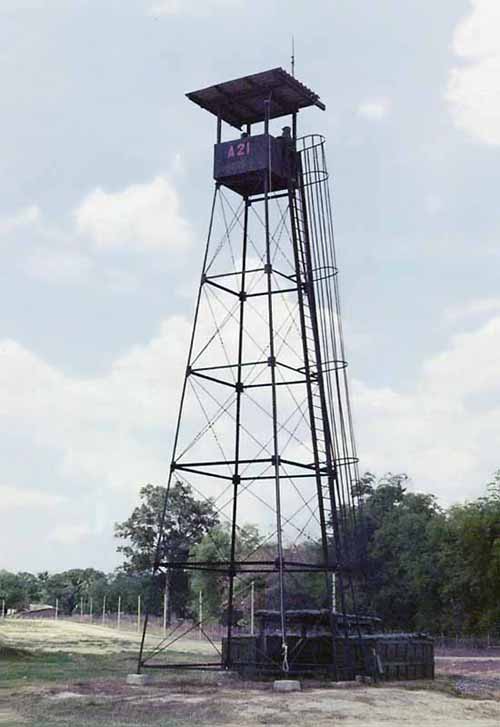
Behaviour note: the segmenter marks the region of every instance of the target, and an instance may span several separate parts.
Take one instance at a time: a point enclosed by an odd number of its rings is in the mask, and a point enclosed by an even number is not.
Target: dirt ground
[[[0,659],[0,727],[28,725],[39,727],[83,726],[138,727],[153,725],[164,727],[184,727],[188,725],[218,725],[226,727],[254,727],[258,725],[329,726],[338,724],[344,727],[440,727],[498,727],[500,723],[500,657],[440,655],[436,660],[436,681],[369,686],[361,685],[325,685],[304,683],[302,692],[287,694],[273,693],[271,684],[244,683],[236,678],[218,674],[162,673],[149,687],[133,687],[125,684],[125,674],[133,669],[138,637],[132,633],[121,633],[102,627],[60,622],[10,622],[0,623],[0,643],[26,650],[9,659]],[[202,645],[189,641],[191,652]]]

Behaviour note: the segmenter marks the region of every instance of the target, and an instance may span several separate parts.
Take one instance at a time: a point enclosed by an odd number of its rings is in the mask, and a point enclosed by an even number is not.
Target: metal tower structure
[[[153,583],[169,570],[211,573],[220,591],[225,631],[221,645],[208,635],[203,623],[180,624],[152,652],[147,649],[148,617],[145,622],[138,669],[172,667],[253,670],[263,673],[328,673],[335,679],[353,678],[353,674],[369,671],[363,660],[362,635],[370,631],[375,620],[360,614],[356,594],[362,557],[357,463],[348,387],[324,137],[317,135],[298,137],[298,112],[308,107],[326,108],[317,95],[280,67],[186,94],[190,100],[217,117],[214,163],[215,186],[175,437],[162,526],[169,506],[169,492],[177,480],[188,484],[196,497],[210,500],[217,509],[226,534],[226,547],[216,542],[217,558],[198,560],[195,554],[175,561],[162,554],[160,535],[153,571]],[[206,634],[209,649],[195,662],[178,661],[173,644],[194,628]],[[259,634],[240,624],[249,583],[258,593]],[[262,538],[249,549],[246,524],[258,523]],[[222,129],[227,126],[239,131],[224,141]],[[272,125],[288,116],[288,125],[273,131]]]

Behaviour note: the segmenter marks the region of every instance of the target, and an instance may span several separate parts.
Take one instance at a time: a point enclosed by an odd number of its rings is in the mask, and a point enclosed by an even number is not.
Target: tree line
[[[12,573],[5,570],[0,570],[0,609],[4,600],[5,612],[27,610],[32,604],[53,606],[58,605],[58,612],[62,615],[72,615],[80,612],[80,608],[83,603],[85,613],[89,612],[90,603],[94,614],[100,612],[105,601],[107,612],[116,612],[118,608],[118,599],[121,598],[121,610],[125,613],[135,613],[137,609],[138,596],[144,594],[148,580],[146,576],[130,575],[119,570],[111,575],[92,568],[72,569],[52,574],[45,572],[34,574],[27,572]]]
[[[379,615],[387,629],[428,631],[435,634],[500,635],[500,474],[499,470],[479,498],[445,508],[441,507],[434,496],[412,491],[407,475],[390,473],[379,478],[368,472],[360,480],[357,493],[362,503],[364,529],[365,563],[356,591],[360,594],[357,605],[362,611]],[[140,503],[125,522],[115,524],[115,534],[120,542],[118,550],[124,557],[123,565],[110,575],[94,569],[74,569],[55,574],[0,571],[0,599],[5,599],[7,609],[22,609],[33,603],[59,604],[60,614],[78,613],[82,601],[101,605],[105,596],[108,610],[116,612],[120,596],[122,612],[135,612],[138,596],[146,594],[150,585],[149,571],[156,552],[159,525],[165,492],[164,488],[148,485],[140,490]],[[187,562],[191,556],[207,562],[227,558],[231,536],[211,502],[197,500],[188,485],[177,481],[171,490],[163,537],[158,554],[160,560]],[[204,591],[204,616],[224,621],[224,577],[217,573],[189,572],[179,567],[159,576],[154,588],[150,592],[152,612],[162,613],[164,593],[168,593],[168,614],[184,618],[196,617],[199,591]],[[321,606],[322,591],[316,575],[299,578],[288,585],[291,607]],[[248,525],[239,533],[238,556],[242,559],[260,548],[263,539],[255,526]],[[252,586],[261,602],[265,583],[257,578]],[[248,594],[251,577],[239,578],[240,593]],[[298,548],[314,550],[315,544],[303,542]],[[266,606],[270,597],[268,588]]]
[[[378,480],[371,474],[364,475],[360,483],[367,534],[367,592],[365,605],[379,615],[389,629],[426,630],[435,633],[473,635],[494,634],[500,638],[500,470],[486,487],[484,496],[445,508],[440,507],[434,496],[408,491],[408,476],[390,474]]]

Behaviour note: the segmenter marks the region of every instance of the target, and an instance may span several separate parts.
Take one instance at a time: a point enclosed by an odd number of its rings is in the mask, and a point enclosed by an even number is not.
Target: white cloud
[[[150,9],[149,14],[155,16],[173,16],[182,14],[195,16],[204,15],[209,15],[220,10],[222,11],[226,10],[237,9],[243,6],[243,0],[160,0],[154,3]]]
[[[89,237],[97,250],[114,250],[124,248],[139,250],[151,249],[175,251],[181,251],[189,246],[191,239],[191,229],[189,223],[182,215],[179,197],[173,184],[167,177],[159,176],[149,183],[131,185],[123,190],[115,193],[107,192],[99,188],[89,194],[74,213],[78,230],[83,235]]]
[[[84,524],[63,524],[55,527],[50,533],[48,537],[48,541],[58,544],[65,545],[75,545],[85,540],[94,533],[91,528]]]
[[[134,274],[128,271],[120,270],[109,270],[106,275],[106,286],[112,291],[118,293],[130,293],[136,291],[138,287],[138,279]]]
[[[388,99],[384,98],[379,98],[375,99],[367,99],[359,105],[357,111],[358,115],[372,121],[381,121],[388,114],[390,107],[390,103]]]
[[[117,359],[106,374],[90,378],[69,376],[14,341],[3,341],[0,345],[0,420],[8,433],[19,433],[56,458],[58,475],[68,482],[85,481],[103,499],[107,492],[121,493],[121,497],[131,498],[141,483],[163,482],[168,470],[172,431],[176,416],[190,327],[185,317],[173,316],[165,320],[157,334],[148,344],[135,347]],[[479,494],[490,473],[500,465],[498,458],[498,433],[500,429],[500,380],[498,376],[498,361],[500,357],[500,318],[498,314],[473,331],[454,336],[444,350],[426,362],[414,387],[406,392],[390,388],[375,388],[358,381],[353,382],[355,420],[362,467],[378,471],[405,470],[414,477],[417,487],[432,491],[448,501]],[[85,533],[75,525],[56,537],[84,537]],[[37,493],[28,492],[25,501],[37,504]],[[11,493],[6,502],[18,502]],[[46,495],[40,495],[40,504],[46,503]]]
[[[182,214],[179,196],[170,177],[158,176],[148,183],[131,185],[115,193],[106,192],[99,188],[88,194],[73,212],[71,225],[53,225],[45,219],[38,205],[26,206],[9,215],[0,216],[0,244],[16,262],[16,266],[32,278],[55,284],[97,284],[117,293],[129,293],[137,289],[139,282],[136,274],[119,267],[118,255],[123,251],[131,250],[162,254],[181,253],[190,245],[192,236],[191,225]],[[181,173],[182,161],[179,155],[172,164],[172,175]],[[115,252],[104,261],[100,255],[103,250]]]
[[[0,485],[0,512],[8,512],[21,509],[50,509],[65,502],[65,498],[47,493],[42,491],[5,485]]]
[[[372,389],[359,382],[354,384],[356,421],[359,425],[359,442],[363,465],[378,470],[404,470],[414,477],[418,487],[432,491],[449,501],[479,495],[490,474],[500,466],[498,451],[498,433],[500,429],[500,380],[498,376],[498,361],[500,357],[500,315],[497,315],[471,332],[453,336],[447,348],[424,364],[420,378],[412,390],[403,392],[390,389]]]
[[[24,230],[34,226],[39,222],[41,216],[39,207],[35,205],[32,205],[21,209],[13,215],[0,218],[0,235],[6,237],[20,230]]]
[[[457,26],[454,33],[452,47],[456,55],[461,59],[461,64],[451,68],[445,97],[449,105],[452,117],[456,125],[478,140],[489,144],[500,145],[500,44],[498,39],[500,34],[500,3],[496,0],[471,0],[471,11]]]
[[[51,6],[56,7],[61,5],[61,0],[1,0],[0,8],[0,12],[11,13],[11,12],[28,10],[32,11],[37,10],[48,10]]]
[[[500,298],[490,297],[469,301],[460,305],[452,306],[446,309],[443,316],[445,322],[455,323],[462,320],[479,316],[484,316],[489,314],[500,313]]]
[[[32,278],[52,283],[77,283],[86,282],[92,269],[92,260],[83,252],[71,248],[68,239],[75,236],[74,231],[67,231],[47,223],[38,205],[30,205],[19,210],[11,215],[0,217],[0,241],[13,259],[17,260],[19,268]]]
[[[162,482],[167,472],[170,453],[165,445],[176,411],[190,328],[182,317],[172,316],[163,323],[156,337],[144,346],[137,346],[116,360],[106,375],[92,378],[70,377],[15,341],[7,340],[0,342],[0,420],[7,431],[27,437],[36,445],[55,455],[59,463],[58,474],[71,481],[74,477],[96,482],[101,489],[115,488],[124,491],[136,491],[138,484],[148,481]]]
[[[439,213],[443,208],[443,204],[441,199],[438,195],[434,194],[428,194],[425,199],[424,203],[427,211],[431,215],[435,215]]]
[[[81,253],[59,249],[39,248],[29,254],[25,260],[24,269],[31,277],[49,282],[66,283],[72,283],[83,282],[87,280],[92,269],[92,262],[88,256]]]

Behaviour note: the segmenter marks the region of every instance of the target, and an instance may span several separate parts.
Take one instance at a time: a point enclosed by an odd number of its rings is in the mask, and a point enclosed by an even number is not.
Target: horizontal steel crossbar
[[[258,568],[258,572],[269,572],[278,568],[278,564],[274,561],[236,561],[231,565],[231,561],[196,561],[170,561],[160,562],[158,567],[169,569],[208,570],[218,569],[228,573],[231,571],[254,572],[253,568]],[[335,572],[341,568],[346,567],[336,563],[326,563],[328,564],[283,561],[283,566],[284,570],[290,572],[324,572],[328,573]]]

